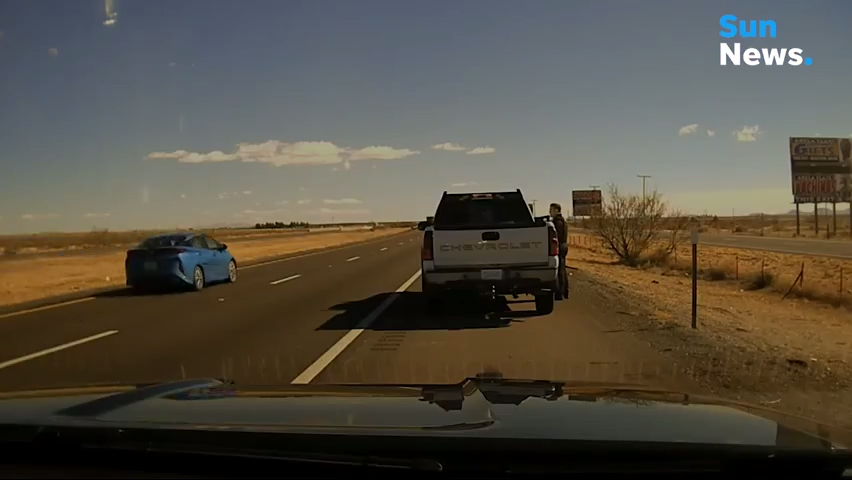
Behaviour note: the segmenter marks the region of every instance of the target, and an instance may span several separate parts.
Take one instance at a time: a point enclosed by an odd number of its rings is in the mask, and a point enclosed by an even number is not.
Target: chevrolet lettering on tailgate
[[[506,242],[488,243],[466,244],[444,244],[439,247],[441,252],[464,251],[502,250],[538,249],[543,248],[544,242],[535,241],[531,242]]]

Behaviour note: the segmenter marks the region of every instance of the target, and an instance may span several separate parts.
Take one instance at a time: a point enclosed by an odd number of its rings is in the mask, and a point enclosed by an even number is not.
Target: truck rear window
[[[527,205],[520,193],[511,192],[507,193],[479,194],[450,194],[443,197],[436,212],[434,222],[434,228],[439,229],[489,227],[526,227],[534,225],[534,221]]]

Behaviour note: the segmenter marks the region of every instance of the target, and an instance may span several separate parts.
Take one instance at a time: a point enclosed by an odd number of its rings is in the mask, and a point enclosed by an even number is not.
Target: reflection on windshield
[[[298,391],[306,386],[372,385],[372,400],[415,395],[375,386],[430,385],[417,402],[436,415],[459,413],[458,425],[493,419],[465,417],[472,393],[456,388],[465,378],[477,380],[476,408],[559,404],[641,411],[666,390],[672,403],[702,397],[751,405],[752,413],[767,409],[852,430],[852,130],[847,105],[852,33],[843,8],[813,9],[763,0],[725,6],[553,1],[545,5],[457,2],[410,4],[364,0],[358,3],[267,2],[261,10],[236,1],[163,4],[99,0],[93,5],[55,1],[46,24],[45,6],[32,2],[4,2],[0,9],[0,334],[0,392],[9,396],[87,386],[157,384],[215,378],[241,385],[262,385],[270,402],[284,394],[320,405],[345,395]],[[198,409],[249,395],[239,388],[181,392],[172,403]],[[598,395],[604,385],[636,386],[630,395]],[[235,24],[252,33],[210,33],[210,26]],[[483,380],[482,372],[502,373],[500,388]]]

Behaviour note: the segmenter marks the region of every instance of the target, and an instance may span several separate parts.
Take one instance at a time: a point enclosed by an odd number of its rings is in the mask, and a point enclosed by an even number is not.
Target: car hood
[[[623,442],[652,442],[769,447],[824,450],[843,449],[849,444],[849,432],[763,408],[674,392],[626,385],[557,383],[533,381],[468,379],[457,385],[394,386],[382,385],[294,385],[282,387],[239,387],[212,378],[141,386],[110,386],[0,393],[0,426],[82,426],[128,428],[205,429],[242,431],[323,432],[386,435],[415,435]]]

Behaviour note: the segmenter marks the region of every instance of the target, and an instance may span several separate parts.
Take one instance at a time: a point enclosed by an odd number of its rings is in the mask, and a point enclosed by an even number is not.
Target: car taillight
[[[433,231],[428,231],[424,233],[423,243],[421,250],[421,260],[425,261],[429,261],[433,260]]]
[[[558,236],[556,231],[554,227],[549,227],[548,230],[549,239],[550,247],[550,256],[559,256],[559,247]]]

